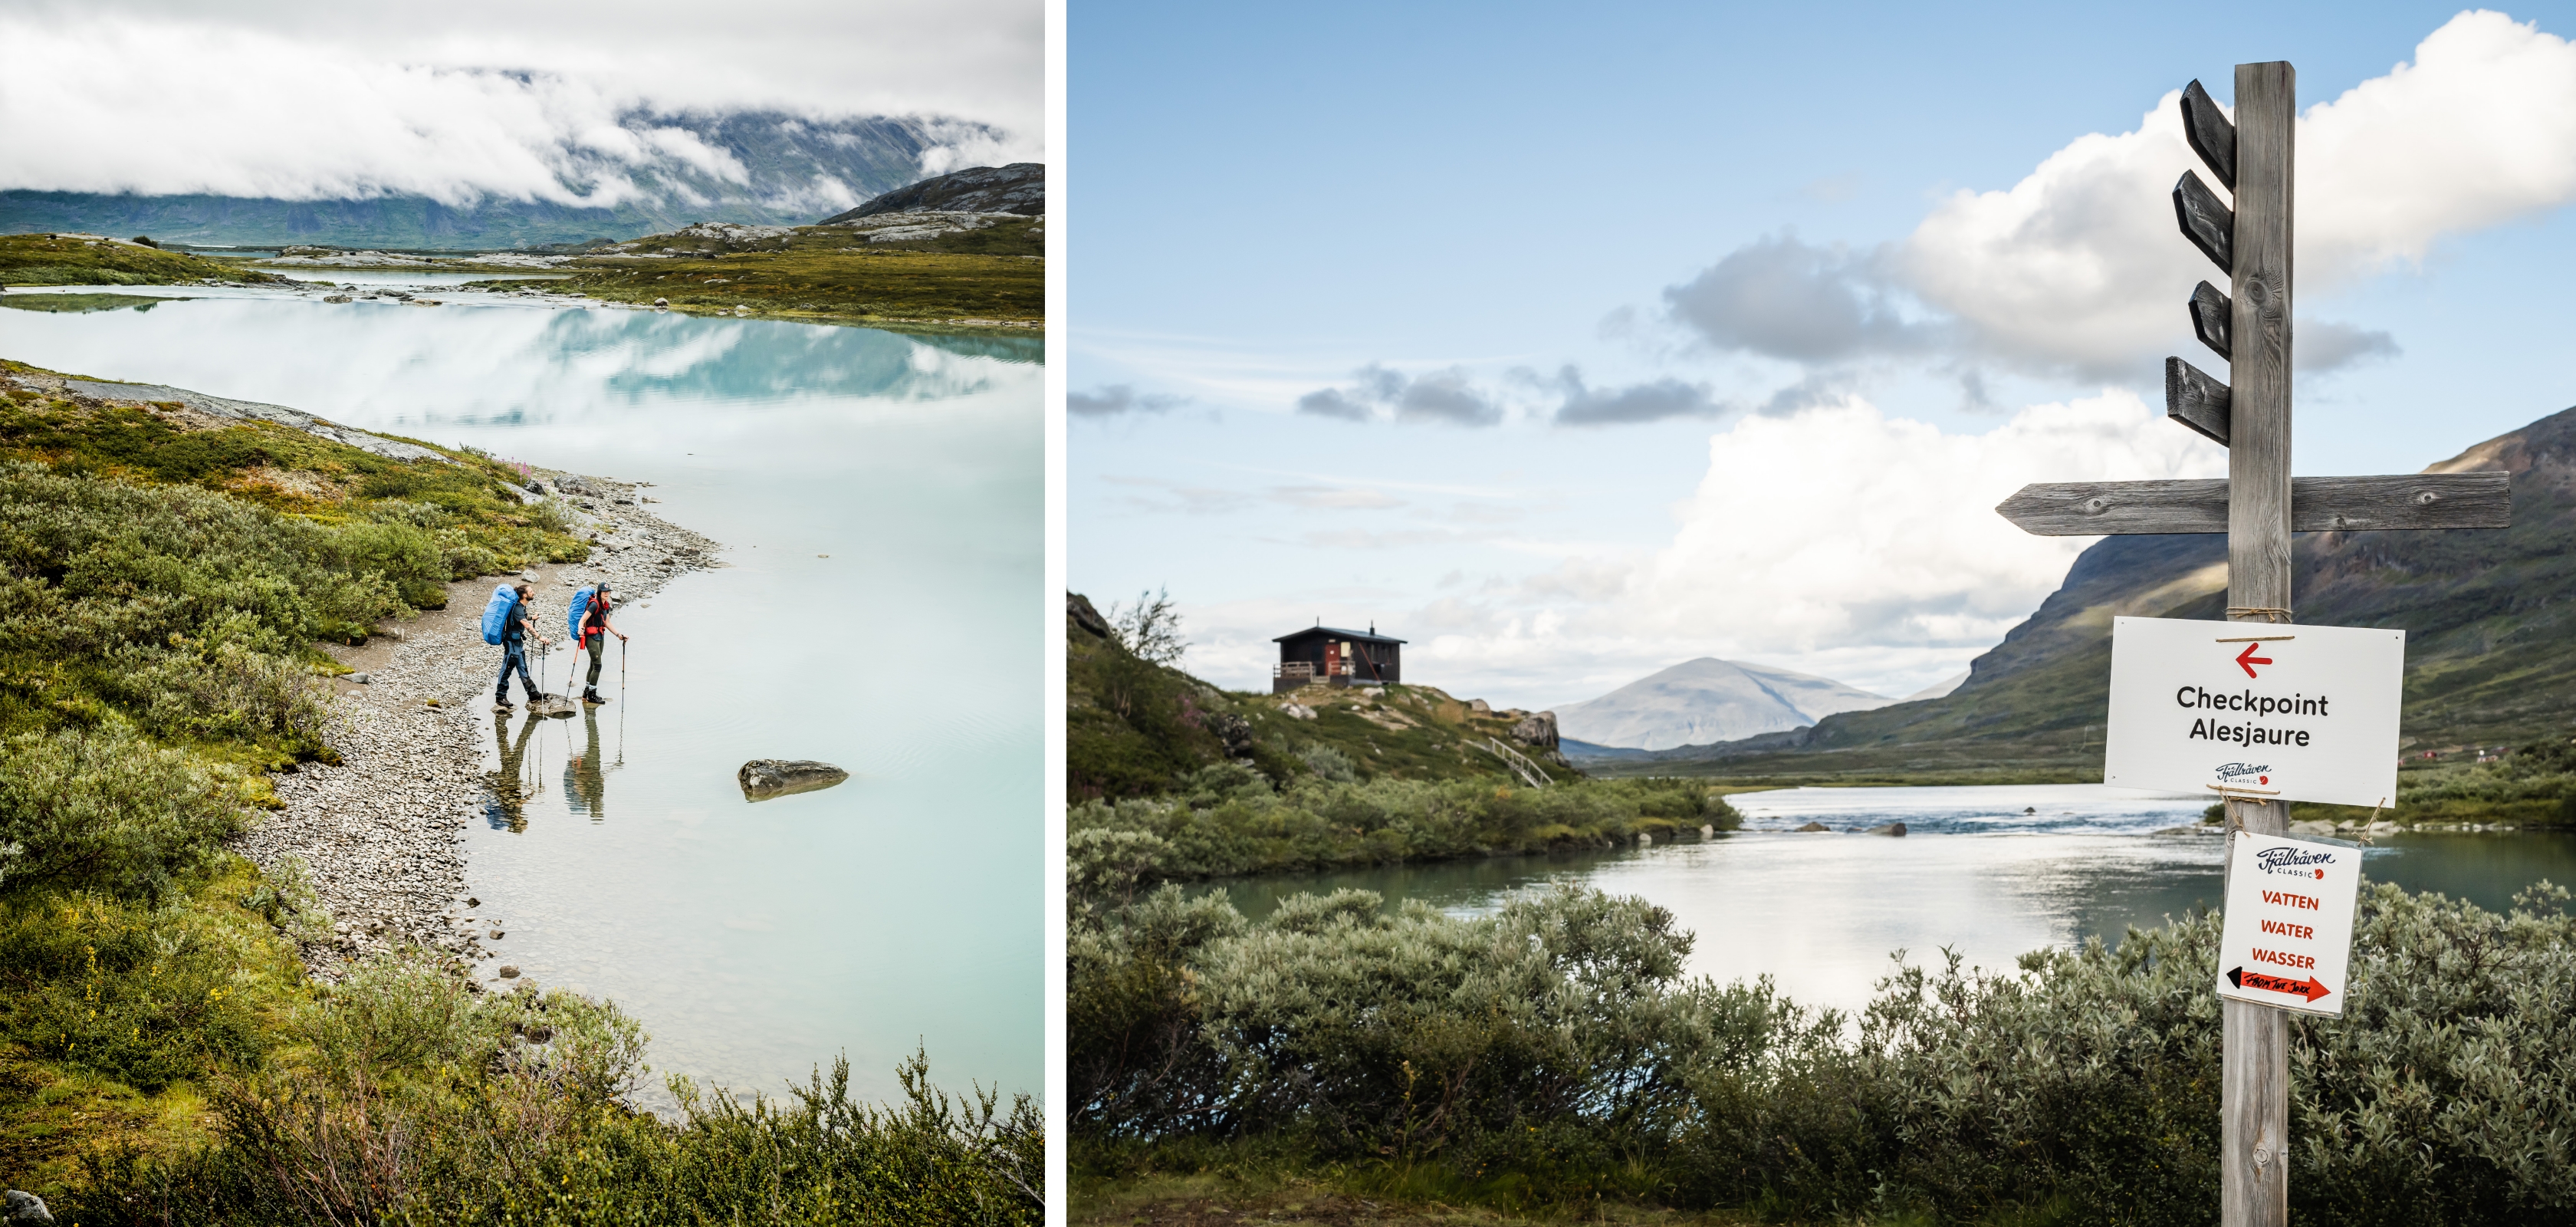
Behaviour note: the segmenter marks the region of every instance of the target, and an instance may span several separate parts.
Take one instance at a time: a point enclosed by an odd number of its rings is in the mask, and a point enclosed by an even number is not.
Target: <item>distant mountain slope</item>
[[[1014,163],[1000,167],[977,167],[941,175],[880,195],[857,207],[825,219],[820,224],[840,224],[879,214],[930,212],[998,213],[1043,216],[1045,168],[1041,163]]]
[[[1810,725],[1832,714],[1881,706],[1894,701],[1832,680],[1771,667],[1704,657],[1672,666],[1595,699],[1557,709],[1562,736],[1597,746],[1654,750],[1737,739]]]
[[[2402,732],[2410,749],[2507,744],[2576,730],[2576,484],[2576,409],[2566,410],[2470,449],[2425,471],[2511,471],[2514,523],[2510,529],[2300,534],[2294,541],[2294,591],[2298,621],[2317,624],[2403,628],[2410,632]],[[1948,696],[1826,717],[1812,728],[1625,759],[1613,771],[1757,776],[1854,777],[2017,775],[2099,779],[2100,731],[2107,700],[2110,620],[2122,614],[2221,620],[2227,579],[2223,535],[2108,537],[2079,556],[2062,587],[1999,645],[1973,662],[1969,678]]]
[[[629,114],[622,124],[632,130],[680,129],[733,159],[731,168],[666,153],[646,164],[602,163],[596,174],[632,180],[640,193],[609,207],[490,197],[459,206],[418,195],[302,200],[196,195],[131,195],[13,190],[0,192],[0,232],[88,231],[202,245],[263,246],[296,243],[399,248],[502,248],[574,243],[672,231],[701,220],[793,225],[911,184],[922,177],[924,155],[950,141],[991,133],[977,125],[913,117],[872,117],[825,121],[778,112],[755,111],[718,114]],[[567,183],[567,188],[588,196],[596,182]]]

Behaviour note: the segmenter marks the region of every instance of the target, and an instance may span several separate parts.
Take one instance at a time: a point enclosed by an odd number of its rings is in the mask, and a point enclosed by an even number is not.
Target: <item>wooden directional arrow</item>
[[[2511,527],[2510,474],[2501,470],[2465,473],[2292,479],[2289,529],[2293,532],[2364,531]],[[2229,481],[2221,479],[2040,483],[2025,486],[1995,510],[2032,535],[2225,534],[2229,528]]]
[[[2181,102],[2186,140],[2225,187],[2233,191],[2236,186],[2236,133],[2234,127],[2196,78],[2183,91]]]
[[[2173,189],[2173,199],[2182,233],[2222,270],[2233,271],[2234,213],[2220,201],[2195,172],[2186,171]]]
[[[2226,295],[2204,280],[2197,284],[2189,305],[2195,334],[2202,343],[2223,358],[2232,358],[2230,339],[2232,303]]]
[[[2166,359],[2165,388],[2169,417],[2222,446],[2229,446],[2232,397],[2229,387],[2177,357]]]

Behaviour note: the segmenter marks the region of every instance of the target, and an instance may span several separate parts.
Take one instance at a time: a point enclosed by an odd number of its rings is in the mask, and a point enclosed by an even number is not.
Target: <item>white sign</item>
[[[2360,849],[2238,831],[2232,832],[2216,992],[2222,997],[2308,1013],[2339,1016],[2342,1012],[2362,853]]]
[[[2118,787],[2193,792],[2216,790],[2258,798],[2372,806],[2395,801],[2404,631],[2120,616],[2114,624],[2104,783]]]

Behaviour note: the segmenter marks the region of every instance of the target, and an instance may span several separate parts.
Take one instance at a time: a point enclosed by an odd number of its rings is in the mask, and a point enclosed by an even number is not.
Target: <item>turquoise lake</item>
[[[449,296],[437,310],[249,291],[106,288],[123,294],[188,294],[192,300],[80,315],[0,310],[0,355],[51,369],[291,406],[365,429],[475,447],[549,467],[654,483],[655,514],[718,541],[723,568],[686,575],[617,617],[629,634],[624,700],[587,717],[482,729],[493,768],[507,755],[537,790],[516,813],[471,824],[468,886],[508,937],[495,948],[539,981],[613,998],[647,1026],[654,1068],[768,1093],[845,1053],[866,1097],[892,1097],[896,1063],[922,1048],[939,1084],[1038,1092],[1043,1074],[1043,645],[1045,641],[1042,344],[1036,336],[932,335]],[[746,804],[733,771],[755,757],[826,759],[853,773],[836,789]]]

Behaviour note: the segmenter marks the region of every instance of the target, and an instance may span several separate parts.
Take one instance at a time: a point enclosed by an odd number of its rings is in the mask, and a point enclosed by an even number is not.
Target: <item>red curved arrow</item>
[[[2227,977],[2234,986],[2301,996],[2312,1003],[2333,992],[2311,976],[2303,982],[2257,972],[2246,972],[2240,966],[2227,972]]]
[[[2270,658],[2253,656],[2253,652],[2259,650],[2259,643],[2249,642],[2244,649],[2235,660],[2245,671],[2250,678],[2258,676],[2253,666],[2259,664],[2267,665],[2274,663]]]

